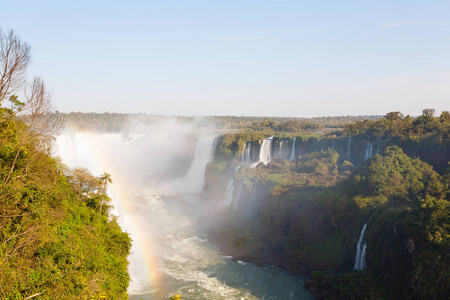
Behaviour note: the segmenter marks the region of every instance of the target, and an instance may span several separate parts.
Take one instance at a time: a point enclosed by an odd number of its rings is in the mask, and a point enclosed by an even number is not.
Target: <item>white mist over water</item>
[[[204,226],[212,215],[209,203],[215,200],[201,201],[195,194],[203,189],[206,164],[213,159],[215,140],[210,132],[205,137],[197,127],[170,122],[149,127],[147,134],[116,134],[78,133],[56,136],[54,154],[59,155],[69,167],[81,167],[89,169],[96,176],[105,171],[112,175],[113,182],[108,191],[115,204],[123,228],[129,232],[133,240],[132,253],[129,258],[130,263],[129,270],[132,280],[129,290],[131,299],[167,299],[175,293],[183,294],[183,299],[311,299],[311,295],[303,290],[301,281],[275,268],[262,268],[249,264],[240,264],[227,257],[221,257],[216,246],[207,241]],[[162,196],[167,194],[179,196]]]

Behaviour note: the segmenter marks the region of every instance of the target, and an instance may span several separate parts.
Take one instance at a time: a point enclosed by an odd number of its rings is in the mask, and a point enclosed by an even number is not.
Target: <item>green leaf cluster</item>
[[[0,299],[23,299],[37,294],[40,299],[127,299],[126,291],[129,283],[127,254],[129,254],[131,243],[130,236],[122,231],[115,218],[109,214],[106,204],[100,214],[99,209],[100,201],[109,201],[99,180],[86,172],[77,176],[64,174],[65,167],[56,159],[49,156],[46,149],[38,138],[32,135],[20,148],[20,136],[26,128],[22,122],[2,109],[0,111],[7,119],[0,123]],[[19,155],[9,182],[4,182],[17,150]],[[82,174],[87,180],[79,179]]]

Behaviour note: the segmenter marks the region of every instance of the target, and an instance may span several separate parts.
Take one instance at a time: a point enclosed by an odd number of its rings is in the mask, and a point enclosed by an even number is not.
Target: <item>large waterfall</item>
[[[221,257],[216,246],[207,241],[204,223],[211,219],[213,211],[207,204],[214,201],[201,201],[195,194],[201,191],[204,185],[206,164],[213,159],[214,137],[199,137],[192,128],[177,124],[158,124],[147,134],[115,134],[81,133],[56,136],[52,153],[61,157],[64,163],[70,167],[80,167],[89,169],[93,174],[98,176],[104,171],[112,175],[113,183],[108,189],[108,193],[112,199],[116,208],[120,223],[133,239],[129,270],[132,281],[128,291],[132,300],[168,299],[172,295],[176,293],[182,294],[184,299],[310,299],[310,295],[303,290],[301,281],[277,269],[260,268],[250,264],[241,265],[227,257]],[[239,185],[236,192],[230,191],[227,199],[239,198]],[[267,163],[271,157],[260,155]],[[235,184],[231,180],[228,185],[231,190]]]
[[[251,165],[252,168],[255,168],[258,164],[262,162],[265,166],[266,165],[271,161],[271,149],[272,141],[273,137],[269,137],[271,138],[264,139],[262,142],[259,157],[259,161]]]
[[[214,155],[215,137],[203,137],[199,139],[196,149],[194,159],[191,165],[187,174],[183,177],[165,186],[160,192],[167,194],[173,193],[174,192],[178,194],[196,194],[200,193],[203,189],[205,180],[205,168],[207,164],[213,160]]]
[[[363,270],[366,266],[365,258],[367,245],[364,241],[364,235],[366,228],[366,224],[364,224],[359,237],[356,249],[356,254],[355,261],[354,270]]]

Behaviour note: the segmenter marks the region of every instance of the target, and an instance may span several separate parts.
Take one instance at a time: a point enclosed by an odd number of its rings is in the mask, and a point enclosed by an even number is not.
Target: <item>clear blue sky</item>
[[[438,112],[450,109],[450,1],[362,1],[300,1],[247,1],[243,0],[211,1],[170,1],[23,1],[1,1],[0,26],[3,30],[13,29],[17,35],[32,46],[33,62],[29,74],[42,76],[52,93],[56,108],[61,111],[152,113],[170,115],[254,115],[299,117],[384,114],[390,111],[400,111],[405,114],[420,115],[423,108],[435,108]]]

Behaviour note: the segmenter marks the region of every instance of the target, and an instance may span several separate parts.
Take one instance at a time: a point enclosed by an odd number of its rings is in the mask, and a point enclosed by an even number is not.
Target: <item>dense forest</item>
[[[224,252],[238,259],[265,265],[276,264],[295,274],[312,278],[304,285],[320,299],[445,299],[450,293],[450,225],[449,179],[450,119],[447,111],[434,118],[434,110],[426,109],[419,118],[404,117],[398,112],[389,113],[382,119],[361,121],[346,125],[343,130],[324,134],[285,134],[253,132],[228,134],[221,137],[216,149],[215,163],[208,165],[206,192],[210,194],[227,194],[224,188],[231,181],[234,191],[229,207],[210,231],[210,238],[220,245]],[[270,140],[272,160],[265,165],[257,158],[266,141]],[[357,245],[364,245],[365,259],[356,265]]]
[[[63,113],[56,111],[54,116],[61,119],[68,128],[80,131],[115,132],[126,132],[129,128],[129,124],[144,124],[151,125],[166,119],[174,119],[181,123],[195,123],[206,128],[213,128],[220,131],[228,131],[232,130],[247,131],[272,132],[308,132],[327,131],[341,129],[345,126],[358,121],[368,120],[373,121],[381,118],[381,116],[353,116],[331,117],[301,118],[269,117],[263,117],[209,116],[197,117],[175,116],[170,117],[158,115],[137,113],[139,114],[111,113],[87,113],[79,112]],[[134,126],[133,131],[137,130]]]

